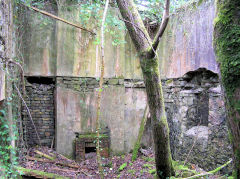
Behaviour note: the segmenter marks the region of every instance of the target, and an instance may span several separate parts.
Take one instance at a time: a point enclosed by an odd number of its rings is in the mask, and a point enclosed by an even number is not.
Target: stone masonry
[[[227,135],[227,129],[224,105],[220,85],[217,74],[203,68],[189,72],[180,78],[162,80],[163,86],[166,110],[170,129],[171,147],[174,160],[179,160],[184,161],[187,157],[188,162],[195,164],[206,170],[211,170],[222,164],[226,163],[231,157],[231,149]],[[26,89],[28,96],[27,102],[32,112],[33,118],[43,144],[50,146],[54,135],[54,102],[53,91],[55,86],[52,84],[28,84]],[[98,79],[94,78],[64,77],[56,77],[56,87],[73,91],[77,94],[86,94],[90,93],[94,94],[98,87]],[[104,87],[107,88],[125,88],[125,93],[130,89],[145,89],[143,80],[134,80],[113,78],[111,79],[104,79]],[[27,117],[26,109],[23,112],[25,128],[28,143],[31,145],[38,144],[37,138],[30,120]],[[84,159],[85,143],[93,145],[94,138],[77,138],[75,145],[75,152],[77,160]],[[142,147],[152,147],[153,145],[151,130],[151,121],[149,120],[146,125],[142,143]],[[69,126],[64,126],[68,132],[78,125],[77,121],[79,114],[69,113],[72,116],[73,120]],[[82,118],[89,118],[89,115],[95,115],[94,111],[88,109]],[[86,128],[86,125],[94,125],[94,123],[81,122],[82,128]],[[67,107],[68,101],[63,100],[65,106],[63,110],[69,110]],[[110,126],[109,139],[113,137],[112,129]],[[132,132],[137,126],[129,126]],[[91,100],[90,104],[94,107],[95,102]],[[106,145],[111,145],[110,139]],[[227,167],[223,172],[228,172]],[[64,97],[69,98],[68,93]],[[145,97],[141,103],[144,104]],[[110,154],[106,152],[106,157]],[[123,100],[119,102],[125,103]],[[80,105],[83,105],[80,100]]]
[[[52,144],[54,144],[55,125],[54,104],[54,84],[47,84],[27,83],[26,88],[27,97],[25,99],[31,113],[33,121],[35,125],[41,141],[41,145],[51,147]],[[31,119],[29,117],[27,110],[23,104],[23,109],[22,114],[23,119],[23,123],[25,135],[25,141],[26,139],[28,145],[30,146],[39,145],[39,141]]]
[[[173,159],[183,161],[187,160],[189,162],[197,165],[206,170],[212,170],[230,160],[232,153],[228,138],[227,125],[223,98],[220,85],[217,74],[214,73],[205,69],[199,69],[196,71],[189,72],[182,77],[182,78],[163,80],[163,86],[166,111],[170,129],[171,149],[173,155]],[[145,135],[143,141],[146,146],[146,141],[149,141],[150,129],[150,121],[148,121],[145,131]],[[224,173],[231,170],[224,168]]]

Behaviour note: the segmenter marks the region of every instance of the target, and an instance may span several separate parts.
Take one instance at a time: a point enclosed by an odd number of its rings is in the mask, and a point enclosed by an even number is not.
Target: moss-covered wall
[[[228,118],[229,128],[229,137],[231,141],[234,155],[233,154],[234,164],[234,170],[233,174],[234,178],[239,179],[240,177],[240,114],[240,0],[216,0],[217,8],[217,16],[215,20],[214,42],[216,51],[217,59],[220,65],[221,74],[223,87],[225,88],[225,98]]]
[[[25,57],[25,65],[26,75],[61,76],[90,77],[98,77],[100,72],[99,68],[100,60],[100,48],[95,42],[96,38],[89,33],[75,28],[69,25],[51,20],[47,17],[34,12],[28,12],[29,22],[26,31],[25,39],[28,41],[26,49],[24,53]],[[189,71],[195,70],[200,67],[204,67],[215,72],[218,72],[212,45],[212,39],[214,12],[214,7],[213,2],[206,2],[199,6],[193,4],[179,10],[177,14],[171,16],[166,32],[161,40],[158,52],[161,64],[160,68],[163,77],[172,78],[179,77]],[[127,79],[141,79],[142,75],[136,51],[128,35],[125,31],[119,31],[120,40],[125,41],[125,43],[115,46],[111,43],[113,38],[108,31],[105,36],[105,78],[120,77]],[[50,7],[46,5],[48,11],[52,12],[65,19],[75,23],[80,24],[80,10],[77,6],[73,6],[68,9],[59,7],[57,12],[55,7]],[[99,34],[99,29],[97,31],[93,20],[88,23],[88,29],[94,29]],[[118,31],[113,28],[112,31]]]

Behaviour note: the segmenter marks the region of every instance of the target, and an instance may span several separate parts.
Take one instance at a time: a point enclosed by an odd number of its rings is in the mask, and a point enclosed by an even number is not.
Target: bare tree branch
[[[159,43],[159,41],[163,34],[167,26],[169,19],[169,12],[170,0],[166,0],[165,4],[165,8],[163,14],[162,21],[159,29],[153,41],[152,47],[153,46],[154,51],[153,52],[152,49],[150,53],[154,53],[155,50],[156,52],[157,47]]]
[[[32,116],[28,107],[19,90],[15,84],[14,85],[15,89],[16,89],[18,94],[20,98],[23,102],[25,106],[28,113],[30,119],[32,123],[36,134],[39,141],[39,145],[41,146],[41,141],[39,135],[37,131],[36,126],[34,123],[34,122],[32,118]]]
[[[64,19],[54,15],[45,11],[39,9],[35,7],[28,6],[24,4],[21,5],[25,5],[23,6],[27,7],[44,15],[48,16],[52,18],[60,21],[75,27],[88,32],[94,35],[95,35],[97,34],[92,31],[82,27],[78,25],[68,21]]]

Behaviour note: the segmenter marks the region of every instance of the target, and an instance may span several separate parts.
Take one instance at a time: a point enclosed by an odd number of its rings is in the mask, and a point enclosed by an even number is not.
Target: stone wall
[[[199,69],[196,71],[189,72],[182,77],[182,78],[166,80],[163,84],[164,90],[164,94],[168,121],[170,126],[171,148],[174,159],[184,161],[188,157],[188,161],[201,167],[207,170],[212,170],[228,161],[231,157],[231,147],[228,140],[226,118],[223,98],[220,85],[217,74],[214,73],[205,69]],[[191,149],[190,155],[188,154]]]
[[[54,144],[55,128],[54,94],[54,88],[55,88],[54,84],[41,84],[37,83],[38,79],[34,79],[35,83],[27,83],[26,88],[27,97],[25,99],[27,106],[28,106],[32,116],[33,122],[30,118],[26,108],[25,105],[21,105],[23,106],[22,112],[22,116],[24,132],[25,139],[28,145],[31,146],[39,145],[39,141],[33,124],[34,123],[40,138],[41,143],[44,147],[45,146],[51,147],[52,144]]]
[[[189,163],[197,164],[204,169],[210,170],[228,161],[231,156],[231,148],[228,142],[224,104],[222,98],[221,90],[217,74],[205,69],[199,69],[196,71],[189,72],[180,78],[168,79],[162,79],[168,121],[170,126],[171,146],[174,160],[185,160],[191,148],[193,148],[188,158]],[[104,84],[105,88],[103,91],[101,114],[101,126],[102,130],[108,128],[110,131],[111,142],[110,147],[113,154],[120,153],[130,152],[137,138],[139,128],[146,104],[146,96],[143,80],[116,79],[104,79]],[[96,97],[96,93],[98,86],[98,79],[93,78],[57,77],[56,101],[57,105],[56,111],[57,115],[57,130],[56,137],[62,139],[56,141],[56,148],[58,152],[71,156],[74,150],[72,144],[75,138],[75,133],[90,133],[95,131]],[[151,132],[151,122],[148,120],[142,142],[142,146],[151,147],[153,144]]]

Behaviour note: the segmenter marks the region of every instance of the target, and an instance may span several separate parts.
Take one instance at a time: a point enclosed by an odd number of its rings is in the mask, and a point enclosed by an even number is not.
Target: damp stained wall
[[[69,156],[73,156],[73,142],[76,137],[76,133],[82,134],[87,133],[95,133],[96,125],[96,115],[97,93],[98,83],[94,78],[85,80],[81,89],[74,88],[76,84],[81,83],[82,78],[57,77],[57,81],[56,98],[57,102],[56,107],[56,118],[57,140],[56,147],[59,152]],[[138,130],[140,125],[141,119],[143,115],[146,104],[145,88],[126,88],[125,84],[113,83],[119,79],[114,80],[111,79],[107,80],[105,78],[105,86],[108,86],[102,91],[101,110],[100,114],[101,132],[107,132],[104,130],[109,129],[111,141],[111,150],[114,154],[118,154],[128,152],[132,149],[138,134]]]
[[[55,100],[55,144],[57,151],[68,156],[73,156],[73,143],[76,132],[80,133],[95,132],[96,98],[96,92],[100,70],[100,47],[96,45],[94,37],[88,33],[72,27],[61,22],[57,22],[47,18],[34,12],[29,11],[27,15],[29,19],[25,34],[26,44],[24,52],[25,62],[25,76],[51,76],[56,77]],[[110,129],[111,143],[111,149],[113,153],[129,152],[133,147],[144,111],[146,103],[146,98],[144,86],[132,87],[131,84],[135,84],[135,79],[142,79],[142,76],[138,58],[134,47],[128,34],[122,30],[120,37],[127,42],[118,46],[113,46],[111,42],[112,38],[110,34],[106,32],[105,41],[105,79],[112,79],[107,84],[108,88],[103,89],[101,116],[101,123],[103,130],[106,126]],[[188,72],[203,67],[214,72],[218,72],[212,45],[212,39],[214,12],[214,2],[203,2],[200,6],[190,5],[187,9],[183,8],[176,14],[170,17],[169,23],[165,33],[160,42],[158,51],[160,59],[160,70],[163,78],[177,78],[181,77]],[[79,10],[77,7],[66,10],[60,7],[57,11],[48,6],[49,11],[72,22],[79,24]],[[181,128],[176,135],[180,134],[180,138],[185,135],[185,118],[182,116],[181,118],[174,120]],[[92,29],[95,23],[90,22],[87,28]],[[176,115],[179,116],[186,114],[180,111],[176,111]],[[172,89],[181,90],[178,85]],[[208,127],[205,132],[208,137]],[[176,157],[181,152],[176,151]],[[86,77],[85,82],[80,80]],[[127,79],[131,81],[128,85]]]
[[[219,71],[215,58],[214,50],[212,45],[213,31],[213,25],[215,13],[214,1],[203,2],[199,7],[195,2],[192,5],[181,8],[178,12],[170,17],[170,21],[164,34],[160,42],[158,53],[160,61],[160,70],[163,76],[169,78],[176,78],[182,76],[189,71],[193,71],[199,69],[197,68],[203,67],[216,73],[220,72]]]
[[[27,11],[28,20],[28,24],[25,29],[26,33],[25,38],[27,42],[25,46],[24,56],[25,58],[25,70],[27,76],[31,75],[34,76],[38,75],[45,76],[64,76],[87,77],[99,77],[100,71],[100,46],[95,43],[95,36],[89,33],[73,27],[62,22],[57,22],[45,16],[31,11]],[[212,44],[213,23],[215,11],[214,1],[205,2],[200,5],[192,4],[186,7],[181,8],[177,13],[172,15],[166,30],[160,42],[158,51],[160,62],[160,70],[163,78],[175,78],[180,77],[189,71],[193,71],[201,67],[203,67],[214,72],[218,72],[218,67],[216,62]],[[112,45],[112,41],[113,37],[107,32],[105,36],[105,78],[121,77],[127,79],[142,79],[141,70],[135,48],[126,30],[119,31],[115,28],[110,29],[118,32],[121,40],[127,42],[116,46]],[[51,7],[51,5],[46,5],[48,11],[76,24],[80,24],[81,19],[79,15],[80,11],[78,7],[73,5],[70,10],[59,7],[57,12],[56,7]],[[94,27],[94,21],[90,20],[87,28],[96,31],[99,37],[99,28]],[[116,13],[112,9],[110,13]]]

